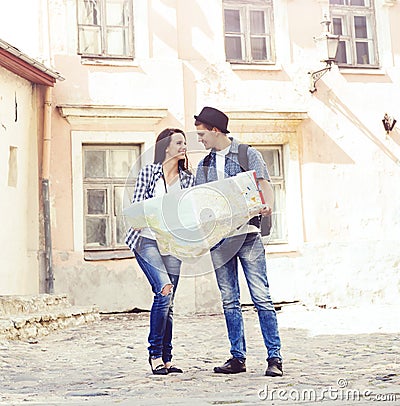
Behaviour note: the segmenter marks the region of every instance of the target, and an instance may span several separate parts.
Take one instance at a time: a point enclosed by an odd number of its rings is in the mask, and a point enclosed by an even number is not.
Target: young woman
[[[150,314],[149,351],[149,361],[153,374],[160,375],[184,372],[172,364],[172,338],[173,316],[173,301],[179,279],[181,264],[180,260],[170,255],[161,255],[155,237],[150,228],[146,228],[139,230],[131,228],[128,232],[126,243],[134,253],[137,261],[147,278],[154,294],[153,302]],[[147,165],[140,170],[135,186],[132,203],[140,201],[189,187],[194,185],[194,177],[188,169],[188,163],[186,153],[186,140],[184,132],[179,129],[168,129],[162,131],[157,137],[155,149],[154,163]]]

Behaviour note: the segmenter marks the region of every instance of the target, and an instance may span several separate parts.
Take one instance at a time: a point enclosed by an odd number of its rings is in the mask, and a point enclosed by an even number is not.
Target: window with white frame
[[[275,58],[274,54],[273,37],[273,7],[272,0],[223,0],[224,14],[225,44],[226,60],[235,63],[274,63]]]
[[[78,43],[78,53],[83,56],[90,57],[121,58],[133,58],[134,54],[133,47],[133,9],[132,0],[77,0]]]
[[[378,67],[378,59],[376,39],[375,20],[375,14],[372,0],[330,0],[330,10],[333,29],[333,33],[340,35],[340,40],[338,50],[336,57],[336,62],[339,66],[362,67]]]
[[[271,145],[267,146],[263,145],[253,145],[262,155],[266,163],[271,180],[271,185],[274,192],[274,204],[272,218],[272,232],[269,241],[271,243],[286,243],[288,239],[288,233],[286,221],[286,197],[284,176],[283,147],[282,145]]]
[[[132,197],[135,178],[140,166],[140,145],[83,145],[83,166],[84,220],[84,251],[107,251],[127,248],[124,242],[127,230],[122,213],[123,206],[127,199]]]

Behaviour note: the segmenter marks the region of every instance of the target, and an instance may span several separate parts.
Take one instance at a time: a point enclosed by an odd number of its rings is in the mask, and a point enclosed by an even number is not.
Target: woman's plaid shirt
[[[162,163],[153,163],[147,165],[140,170],[135,185],[132,203],[138,202],[144,200],[154,197],[154,191],[156,183],[163,176]],[[194,185],[195,177],[191,172],[179,169],[179,177],[181,189],[188,188]],[[140,235],[140,230],[135,230],[131,227],[127,233],[125,242],[131,250],[133,252]]]

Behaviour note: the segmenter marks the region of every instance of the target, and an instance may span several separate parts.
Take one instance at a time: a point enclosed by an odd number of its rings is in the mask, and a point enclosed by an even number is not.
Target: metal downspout
[[[43,122],[44,120],[42,167],[42,190],[43,212],[44,229],[45,251],[46,284],[45,288],[45,292],[50,294],[54,293],[54,278],[52,258],[51,220],[50,215],[50,205],[49,182],[50,163],[51,143],[51,123],[52,101],[52,87],[47,86],[45,92],[44,109]]]

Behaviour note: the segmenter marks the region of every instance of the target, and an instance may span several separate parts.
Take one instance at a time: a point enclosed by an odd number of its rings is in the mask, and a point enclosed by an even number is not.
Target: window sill
[[[339,71],[341,74],[348,75],[346,74],[353,75],[386,75],[386,73],[383,69],[379,68],[370,67],[370,68],[344,68],[339,67]]]
[[[280,71],[282,70],[282,66],[278,64],[272,64],[268,65],[262,64],[244,64],[230,63],[232,70],[241,70],[262,71]]]
[[[101,66],[112,66],[117,67],[115,66],[124,67],[138,67],[139,65],[138,61],[137,60],[126,58],[128,59],[115,59],[99,58],[95,58],[85,57],[81,56],[81,61],[82,65]]]
[[[129,250],[125,249],[123,250],[118,250],[96,251],[84,251],[84,260],[87,261],[94,261],[115,260],[126,259],[130,258],[134,258],[134,254]]]

